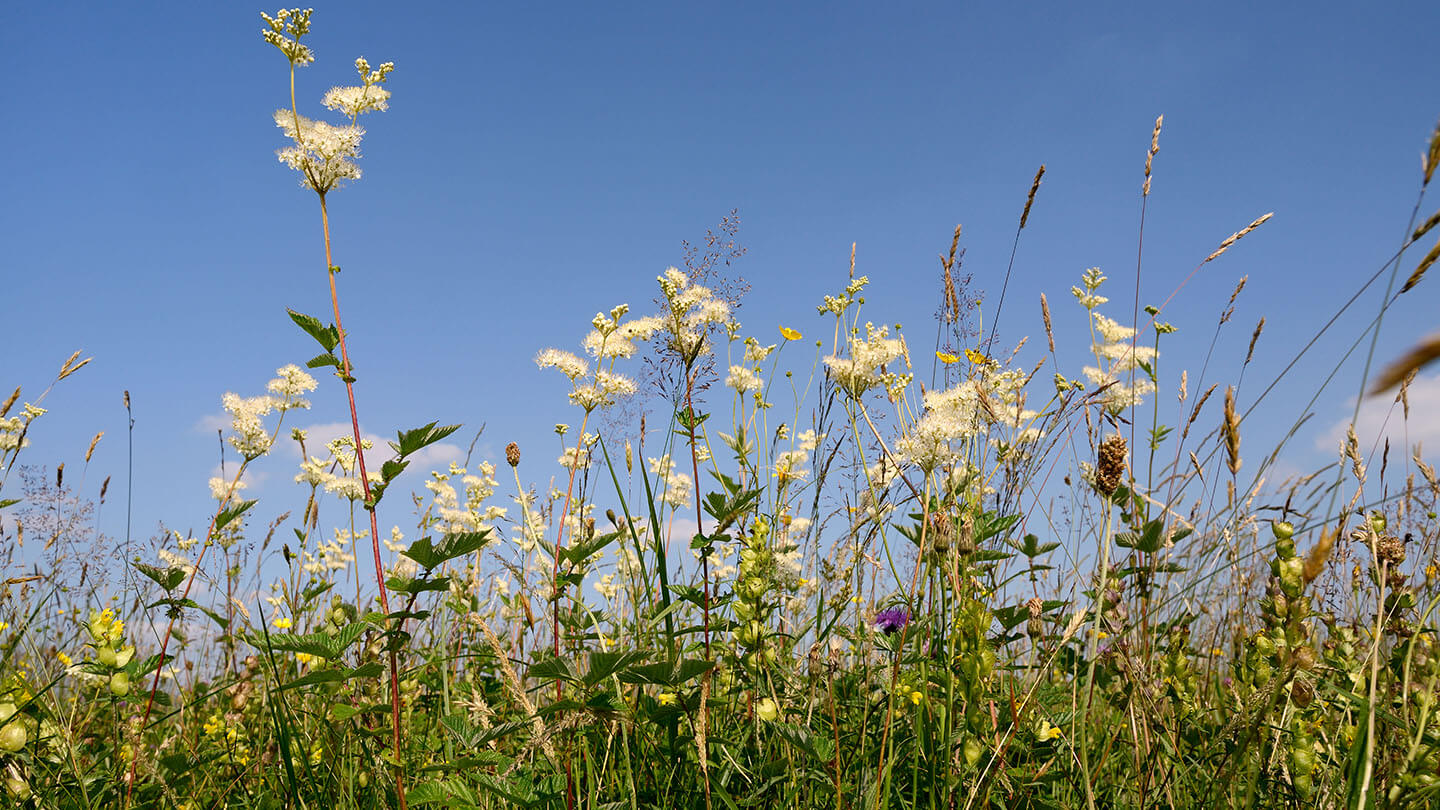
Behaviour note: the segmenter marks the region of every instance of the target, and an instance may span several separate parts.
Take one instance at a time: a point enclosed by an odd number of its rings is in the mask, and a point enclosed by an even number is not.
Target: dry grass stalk
[[[1055,345],[1050,310],[1048,306],[1048,301],[1044,293],[1041,293],[1040,300],[1041,300],[1042,316],[1050,351],[1053,355],[1055,351]]]
[[[1238,428],[1239,418],[1235,408],[1234,399],[1234,386],[1228,386],[1225,396],[1224,421],[1223,431],[1227,455],[1227,465],[1232,475],[1238,474],[1241,467],[1242,461],[1239,453],[1240,439]]]
[[[1195,453],[1192,450],[1189,454],[1189,459],[1192,465],[1192,467],[1197,476],[1203,484],[1204,478],[1203,470]]]
[[[1430,250],[1417,266],[1400,290],[1402,294],[1410,290],[1418,284],[1427,270],[1440,258],[1440,241],[1437,241],[1436,245]]]
[[[1178,391],[1177,400],[1181,403],[1185,402],[1188,396],[1188,370],[1182,369],[1181,378]]]
[[[1188,436],[1188,432],[1197,419],[1199,414],[1210,397],[1216,389],[1218,384],[1212,384],[1198,400],[1192,410],[1192,412],[1182,432],[1182,439]]]
[[[1147,196],[1150,192],[1152,163],[1154,158],[1158,152],[1158,139],[1161,131],[1163,120],[1163,114],[1157,117],[1152,135],[1152,142],[1147,157],[1145,165],[1145,176],[1142,196]]]
[[[0,407],[0,418],[6,417],[10,409],[19,398],[22,388],[18,386],[13,392],[4,402]]]
[[[1318,541],[1306,554],[1303,571],[1303,579],[1306,584],[1314,581],[1322,572],[1325,564],[1329,557],[1339,533],[1337,529],[1330,528],[1323,530]]]
[[[852,282],[854,280],[856,257],[856,252],[857,242],[852,242],[852,247],[850,255],[849,268],[849,277]]]
[[[1440,211],[1437,211],[1418,228],[1411,237],[1411,241],[1417,241],[1437,225],[1440,225]]]
[[[1257,341],[1261,335],[1267,319],[1263,315],[1256,326],[1251,338],[1247,352],[1245,363],[1247,365],[1251,362]]]
[[[1358,449],[1358,439],[1352,423],[1347,429],[1347,435],[1342,450],[1344,457],[1351,461],[1352,471],[1356,479],[1363,483],[1365,479],[1365,466]]]
[[[96,447],[104,434],[104,431],[100,431],[95,435],[90,444],[84,457],[87,464],[89,463]]]
[[[1019,227],[1022,231],[1026,225],[1031,208],[1045,171],[1045,165],[1041,164],[1033,181],[1030,189],[1027,198],[1022,214]]]
[[[57,376],[57,381],[62,380],[79,370],[89,363],[94,358],[87,358],[75,363],[81,352],[77,350],[68,358]]]
[[[1410,406],[1408,396],[1410,386],[1418,373],[1418,370],[1412,370],[1404,379],[1401,384],[1397,399],[1401,403],[1404,418],[1408,421],[1410,413]]]
[[[1426,155],[1422,156],[1422,165],[1424,172],[1422,187],[1427,186],[1433,175],[1437,163],[1440,163],[1440,123],[1438,123],[1430,141]]]
[[[1370,391],[1370,395],[1377,395],[1400,383],[1412,374],[1440,357],[1440,332],[1428,337],[1399,359],[1391,363],[1379,376]]]
[[[1217,258],[1240,239],[1247,235],[1274,216],[1272,211],[1263,215],[1255,220],[1240,231],[1233,234],[1222,242],[1220,246],[1205,259],[1202,264],[1207,263]]]
[[[962,225],[957,223],[954,233],[948,257],[942,260],[944,275],[944,290],[946,310],[946,323],[954,323],[959,317],[959,303],[952,273],[957,257],[958,244],[962,230]]]
[[[1434,467],[1425,463],[1422,458],[1421,447],[1417,443],[1412,456],[1412,460],[1434,493],[1440,494],[1440,478],[1438,478]]]

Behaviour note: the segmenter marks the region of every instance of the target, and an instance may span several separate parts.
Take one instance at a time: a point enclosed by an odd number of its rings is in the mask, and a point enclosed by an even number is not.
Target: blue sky
[[[433,420],[488,426],[477,452],[498,461],[505,442],[517,439],[538,462],[555,458],[554,422],[579,422],[558,374],[536,370],[531,358],[546,345],[575,349],[594,313],[625,301],[646,312],[659,274],[730,209],[739,209],[747,255],[734,269],[754,285],[740,318],[747,332],[773,342],[778,324],[828,335],[813,306],[844,285],[851,242],[858,243],[858,271],[871,277],[866,317],[905,324],[913,341],[929,349],[939,264],[955,223],[964,223],[965,269],[992,301],[998,294],[1024,196],[1040,163],[1048,170],[1020,246],[1000,331],[1010,342],[1031,334],[1031,359],[1043,341],[1036,294],[1049,294],[1060,334],[1084,343],[1084,315],[1066,293],[1087,266],[1107,270],[1115,315],[1130,312],[1143,163],[1156,114],[1166,115],[1146,222],[1142,301],[1158,303],[1224,238],[1266,211],[1275,219],[1196,275],[1165,317],[1182,329],[1163,357],[1169,368],[1199,367],[1218,313],[1241,275],[1250,282],[1217,348],[1215,380],[1232,375],[1260,315],[1269,322],[1248,381],[1268,380],[1399,245],[1420,183],[1419,154],[1440,113],[1432,36],[1440,17],[1436,4],[871,4],[418,4],[348,3],[316,8],[311,42],[319,61],[298,74],[300,111],[318,116],[324,90],[352,82],[355,56],[396,63],[390,112],[367,117],[362,180],[331,196],[333,230],[365,432],[384,436]],[[328,299],[316,201],[273,156],[283,143],[270,112],[288,103],[285,59],[260,39],[261,8],[232,3],[110,4],[44,3],[13,8],[0,32],[8,111],[0,118],[0,227],[6,295],[4,385],[38,393],[73,349],[96,359],[50,394],[24,463],[66,467],[73,482],[91,435],[105,430],[84,487],[115,476],[100,523],[111,536],[124,534],[125,418],[120,392],[130,390],[135,408],[135,536],[148,537],[158,525],[204,529],[222,393],[259,394],[275,368],[315,353],[284,308],[325,314]],[[1315,384],[1379,308],[1378,290],[1347,315],[1254,422],[1257,446],[1296,419]],[[1377,355],[1389,359],[1435,326],[1433,279],[1405,296],[1388,317]],[[1332,428],[1356,390],[1354,371],[1323,398],[1292,462],[1298,466],[1328,461]],[[302,426],[346,420],[340,384],[325,377]],[[295,490],[257,486],[264,517],[300,507]],[[290,456],[261,461],[261,474],[282,483],[295,473]],[[409,504],[397,497],[381,522],[407,524]],[[1440,385],[1430,378],[1426,395],[1440,409]],[[1411,439],[1440,433],[1412,423]],[[1424,250],[1405,258],[1402,280]]]

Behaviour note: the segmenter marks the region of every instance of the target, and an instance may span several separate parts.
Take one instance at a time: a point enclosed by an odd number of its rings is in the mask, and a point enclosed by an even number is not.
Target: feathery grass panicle
[[[1041,164],[1035,176],[1029,191],[1027,197],[1022,213],[1019,228],[1021,231],[1025,228],[1037,191],[1041,184],[1043,176],[1046,170],[1045,164]]]
[[[1202,264],[1207,263],[1217,258],[1225,252],[1234,244],[1273,217],[1273,212],[1269,212],[1257,218],[1244,228],[1224,240],[1218,248],[1203,260]]]
[[[1440,239],[1436,243],[1420,262],[1401,288],[1400,293],[1404,293],[1414,288],[1421,280],[1426,272],[1440,257]]]
[[[1159,150],[1158,145],[1158,139],[1160,135],[1163,122],[1163,114],[1157,117],[1152,135],[1152,140],[1145,163],[1144,180],[1142,196],[1148,197],[1151,187],[1151,177],[1152,163]]]
[[[1263,315],[1259,320],[1252,334],[1247,351],[1244,363],[1246,366],[1252,361],[1256,345],[1266,323],[1266,319]]]
[[[2,403],[0,403],[0,419],[8,415],[9,411],[18,399],[22,390],[22,386],[17,386],[9,397]]]
[[[1041,293],[1040,298],[1042,313],[1043,324],[1045,329],[1049,350],[1052,355],[1055,353],[1055,343],[1050,310],[1047,299],[1044,293]]]
[[[1223,432],[1227,458],[1227,466],[1232,475],[1238,474],[1242,463],[1240,455],[1240,436],[1238,428],[1239,420],[1234,401],[1234,386],[1227,386],[1225,395]]]
[[[1419,371],[1440,357],[1440,332],[1427,337],[1402,356],[1386,367],[1378,376],[1370,391],[1371,396],[1377,395],[1399,384],[1409,376]]]

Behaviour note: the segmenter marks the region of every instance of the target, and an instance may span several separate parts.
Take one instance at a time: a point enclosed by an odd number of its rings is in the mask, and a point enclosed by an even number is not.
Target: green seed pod
[[[118,697],[123,697],[129,694],[131,687],[129,675],[123,671],[114,673],[110,678],[109,683],[109,688],[112,694]]]
[[[13,754],[23,750],[28,740],[28,734],[22,722],[11,722],[0,728],[0,750]]]

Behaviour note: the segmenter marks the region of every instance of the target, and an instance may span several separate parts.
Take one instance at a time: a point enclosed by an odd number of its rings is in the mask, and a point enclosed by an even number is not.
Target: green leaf
[[[391,443],[391,446],[401,458],[412,454],[426,446],[442,440],[460,429],[461,425],[453,425],[436,427],[437,422],[432,422],[422,427],[397,433],[397,442]]]
[[[528,670],[529,677],[545,680],[563,680],[574,683],[579,683],[580,679],[565,660],[557,657],[551,657],[531,665]]]
[[[290,318],[304,331],[317,341],[326,353],[331,353],[339,342],[339,332],[333,325],[327,325],[312,316],[307,315],[287,308]]]
[[[186,572],[183,568],[173,567],[164,569],[142,563],[136,562],[132,564],[135,568],[158,584],[167,592],[173,591],[186,578]]]
[[[629,651],[625,652],[592,652],[589,656],[589,668],[583,679],[584,683],[590,687],[594,687],[619,671],[636,662],[641,661],[648,657],[649,653],[642,651]]]
[[[363,623],[355,623],[346,626],[333,636],[325,633],[295,634],[271,634],[267,636],[253,634],[246,640],[258,649],[265,649],[268,643],[269,649],[304,653],[331,660],[341,659],[348,648],[356,642],[368,627]]]
[[[476,532],[465,532],[448,534],[444,536],[439,546],[434,546],[431,537],[422,537],[401,553],[413,560],[427,571],[433,570],[445,562],[465,556],[481,549],[489,542],[489,529]]]
[[[315,369],[330,366],[337,368],[342,368],[341,360],[332,354],[327,353],[325,354],[317,355],[306,362],[307,368]]]
[[[240,502],[224,510],[217,515],[214,530],[217,532],[242,515],[258,502],[253,499]]]
[[[0,500],[0,509],[2,509],[18,503],[20,502],[20,499],[6,499],[4,500]]]
[[[386,587],[394,591],[410,594],[448,590],[450,586],[450,578],[447,574],[433,579],[425,578],[416,578],[412,579],[396,577],[391,577],[386,580]]]
[[[386,461],[382,464],[381,473],[382,480],[388,482],[393,480],[399,476],[408,466],[408,462],[392,459]]]

